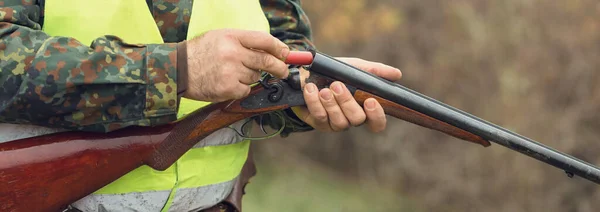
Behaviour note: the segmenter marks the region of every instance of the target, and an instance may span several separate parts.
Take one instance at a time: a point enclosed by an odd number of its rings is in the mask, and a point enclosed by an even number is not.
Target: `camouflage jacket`
[[[73,38],[49,36],[42,31],[43,19],[43,0],[1,0],[0,5],[0,78],[0,122],[27,124],[87,131],[107,132],[129,126],[153,126],[168,123],[176,120],[177,108],[177,89],[169,86],[159,85],[163,80],[153,78],[166,77],[177,82],[177,44],[186,38],[191,9],[193,0],[179,0],[175,1],[159,0],[147,1],[165,43],[140,46],[127,44],[117,37],[111,36],[100,37],[94,40],[90,46],[80,43]],[[271,26],[271,34],[288,44],[293,49],[304,49],[312,45],[309,22],[300,5],[300,0],[259,0]],[[297,131],[305,131],[313,128],[298,120],[290,110],[275,112],[283,115],[286,126],[282,135]],[[263,122],[274,128],[281,126],[281,119],[273,114],[267,114],[262,117]]]

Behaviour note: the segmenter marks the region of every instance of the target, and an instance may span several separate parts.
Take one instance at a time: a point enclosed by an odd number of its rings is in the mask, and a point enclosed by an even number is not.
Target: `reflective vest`
[[[181,157],[178,161],[165,171],[156,171],[144,165],[92,194],[72,204],[75,207],[83,211],[196,211],[210,207],[224,200],[231,191],[245,161],[248,153],[249,141],[245,141],[230,129],[222,129],[213,133]],[[60,36],[73,37],[84,44],[90,44],[95,38],[107,35],[116,35],[128,43],[154,44],[163,42],[160,33],[144,0],[45,0],[45,18],[43,31],[52,36]],[[234,28],[269,32],[269,25],[258,0],[194,0],[193,4],[187,38],[190,39],[210,30],[225,28]],[[43,127],[6,124],[0,124],[0,142],[63,131]],[[182,99],[178,113],[179,118],[208,104],[204,102]],[[241,121],[233,126],[239,130]]]

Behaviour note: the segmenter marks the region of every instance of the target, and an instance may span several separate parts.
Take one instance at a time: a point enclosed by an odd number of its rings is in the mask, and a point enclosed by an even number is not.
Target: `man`
[[[305,49],[312,46],[309,23],[297,0],[260,0],[260,6],[256,0],[147,0],[5,0],[0,2],[0,84],[0,122],[9,123],[0,126],[0,142],[9,142],[16,139],[66,130],[108,132],[131,126],[154,126],[169,123],[209,103],[241,98],[247,95],[251,85],[259,79],[261,71],[283,78],[288,75],[288,66],[282,62],[291,49]],[[73,203],[71,210],[94,211],[160,211],[239,210],[242,188],[253,173],[252,158],[246,159],[249,144],[229,129],[222,129],[203,140],[166,171],[160,172],[144,166],[135,170],[91,195]],[[341,82],[334,82],[329,89],[318,90],[314,84],[306,84],[303,88],[307,106],[276,112],[284,117],[285,126],[282,135],[314,129],[325,131],[339,131],[365,123],[374,132],[384,130],[386,122],[382,107],[373,99],[366,100],[364,109],[360,107]],[[348,63],[391,80],[397,80],[402,76],[399,70],[385,65],[352,58],[340,58]],[[266,113],[267,124],[276,128],[284,125],[277,117]],[[232,126],[239,128],[241,122]]]

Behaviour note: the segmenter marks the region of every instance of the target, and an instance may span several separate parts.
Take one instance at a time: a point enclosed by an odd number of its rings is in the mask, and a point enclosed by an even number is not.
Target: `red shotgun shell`
[[[298,65],[309,65],[312,63],[313,57],[312,53],[307,51],[290,51],[290,52],[284,62],[287,64]]]

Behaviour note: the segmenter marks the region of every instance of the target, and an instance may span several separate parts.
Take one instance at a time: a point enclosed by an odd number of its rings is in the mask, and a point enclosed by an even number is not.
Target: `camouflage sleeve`
[[[312,35],[310,23],[308,17],[302,9],[300,0],[260,0],[261,5],[269,22],[271,34],[290,46],[292,49],[301,50],[305,50],[309,48],[316,48],[312,42]]]
[[[300,50],[305,50],[309,48],[315,48],[312,39],[310,23],[308,18],[301,6],[300,0],[260,0],[261,5],[269,22],[271,34],[290,46],[291,49]],[[267,124],[274,129],[280,129],[285,121],[285,126],[281,134],[283,138],[294,132],[301,132],[313,130],[313,128],[299,119],[291,109],[273,112],[262,116],[263,124]],[[279,116],[283,117],[283,121],[280,117]]]
[[[84,45],[72,38],[48,36],[40,28],[40,8],[29,0],[0,0],[0,85],[0,122],[37,125],[78,130],[106,132],[133,125],[146,126],[163,124],[176,120],[177,100],[176,74],[177,56],[177,44],[137,45],[130,45],[113,36],[100,37],[94,40],[91,46]]]

